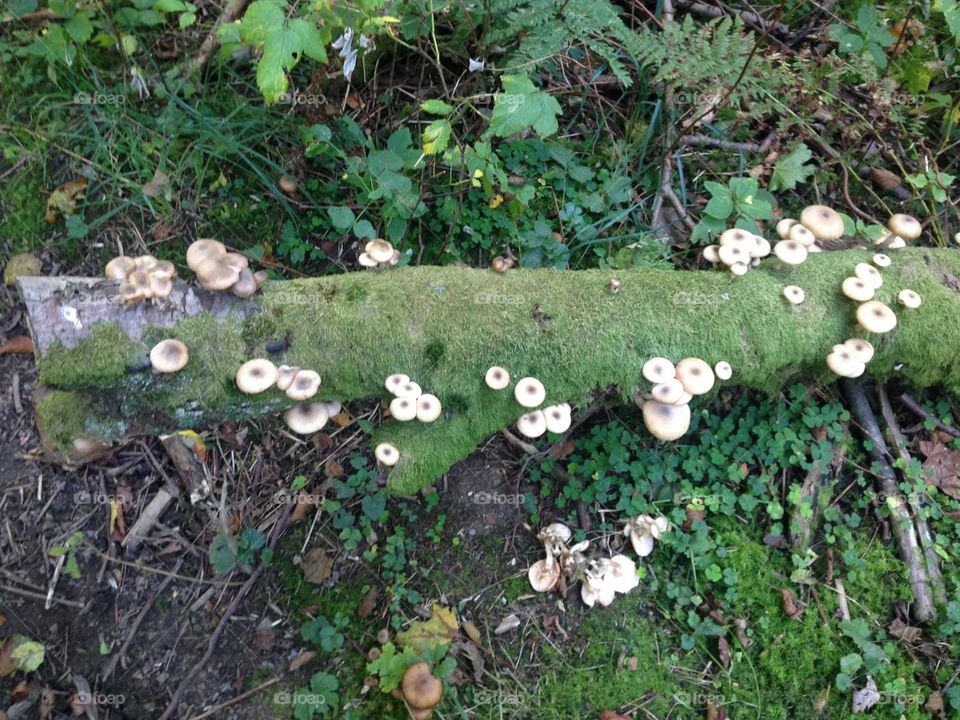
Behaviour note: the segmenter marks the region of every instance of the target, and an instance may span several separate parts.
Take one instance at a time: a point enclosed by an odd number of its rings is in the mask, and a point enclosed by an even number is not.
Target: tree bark
[[[270,283],[248,301],[178,281],[170,299],[130,308],[117,302],[115,281],[77,278],[20,278],[44,389],[37,398],[37,418],[46,446],[65,460],[81,461],[90,451],[136,434],[169,432],[282,411],[296,404],[277,390],[244,396],[233,382],[239,364],[255,356],[319,371],[323,380],[317,400],[388,399],[382,383],[388,374],[403,372],[439,398],[445,410],[433,424],[384,422],[373,433],[372,443],[393,442],[402,456],[387,478],[392,491],[408,493],[436,479],[453,463],[524,412],[510,389],[496,393],[482,379],[491,364],[506,367],[515,380],[528,375],[539,377],[547,389],[547,402],[585,403],[595,390],[616,386],[625,400],[642,381],[641,367],[649,357],[700,357],[712,364],[725,359],[735,368],[731,384],[773,391],[798,378],[832,382],[824,360],[834,344],[856,335],[855,304],[839,295],[840,284],[857,263],[871,260],[868,251],[848,250],[814,255],[799,268],[781,268],[771,259],[737,279],[722,271],[675,271],[647,268],[612,271],[513,270],[503,274],[462,268],[420,267]],[[897,251],[876,297],[894,308],[900,321],[893,333],[871,338],[878,351],[867,372],[881,379],[896,373],[920,387],[940,383],[955,393],[960,387],[960,254],[952,250],[908,249]],[[143,367],[151,345],[166,337],[183,339],[190,351],[190,362],[178,374],[156,375]],[[919,310],[905,310],[896,305],[896,294],[907,286],[924,298]],[[800,306],[787,305],[781,293],[787,283],[802,286],[808,299]],[[608,281],[616,275],[623,289],[611,294]],[[694,410],[707,404],[695,397]]]

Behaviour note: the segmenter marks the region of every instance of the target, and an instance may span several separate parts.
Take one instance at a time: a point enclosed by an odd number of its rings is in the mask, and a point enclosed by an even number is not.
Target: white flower
[[[357,59],[357,50],[351,48],[349,53],[346,56],[343,65],[343,76],[349,81],[350,78],[355,68]]]
[[[347,27],[341,35],[332,43],[332,47],[337,50],[340,50],[341,57],[345,57],[346,53],[348,53],[352,44],[353,36],[354,33],[352,27]]]
[[[372,36],[361,35],[358,41],[358,44],[362,49],[367,50],[374,48],[374,41]]]
[[[140,99],[150,96],[150,91],[142,71],[137,65],[130,68],[131,84],[137,92]]]
[[[483,71],[485,68],[485,61],[483,60],[470,58],[468,65],[468,71],[472,73],[479,71]]]

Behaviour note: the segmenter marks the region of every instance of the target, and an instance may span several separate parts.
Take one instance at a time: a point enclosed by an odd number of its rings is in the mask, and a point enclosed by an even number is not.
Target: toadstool
[[[525,377],[517,382],[515,389],[515,398],[519,404],[525,407],[532,408],[539,407],[544,401],[546,397],[546,392],[542,383],[537,379],[533,377]]]
[[[175,339],[165,339],[156,344],[150,351],[150,360],[152,368],[159,373],[172,373],[180,370],[187,364],[189,357],[187,346],[182,341]]]
[[[265,391],[276,383],[278,372],[276,366],[269,360],[262,358],[257,358],[245,362],[238,370],[236,376],[236,382],[238,389],[247,394],[257,394]]]

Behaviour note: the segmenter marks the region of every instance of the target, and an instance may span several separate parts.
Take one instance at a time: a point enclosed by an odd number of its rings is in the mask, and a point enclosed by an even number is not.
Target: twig
[[[842,616],[844,620],[851,620],[851,617],[844,586],[841,579],[838,576],[834,581],[835,587],[838,594],[838,601]]]
[[[82,603],[47,595],[43,593],[28,590],[5,584],[0,584],[0,591],[8,592],[33,599],[40,600],[44,600],[50,603],[54,603],[82,609],[86,606]]]
[[[710,147],[714,147],[726,150],[740,152],[764,152],[771,147],[777,135],[776,131],[771,131],[760,143],[752,141],[742,142],[731,141],[700,134],[690,134],[682,136],[683,141],[689,145],[693,145]]]
[[[220,38],[219,31],[220,27],[233,22],[243,11],[249,0],[231,0],[224,8],[222,12],[197,52],[189,61],[184,69],[184,74],[190,76],[201,70],[207,63],[211,54],[220,46]]]
[[[960,438],[960,430],[950,425],[945,424],[933,415],[927,411],[907,394],[904,393],[899,396],[899,400],[909,409],[926,420],[931,420],[934,424],[936,428],[955,437]]]
[[[202,720],[205,718],[213,716],[221,710],[236,704],[246,699],[279,682],[280,677],[275,677],[262,683],[256,687],[224,702],[210,708],[206,711],[199,715],[194,716],[189,720]]]
[[[733,12],[746,24],[763,31],[769,27],[769,31],[783,37],[788,37],[792,31],[787,25],[777,22],[768,23],[761,15],[748,11],[733,10]],[[726,14],[723,9],[703,2],[684,0],[678,0],[679,7],[695,15],[712,19],[721,17]]]

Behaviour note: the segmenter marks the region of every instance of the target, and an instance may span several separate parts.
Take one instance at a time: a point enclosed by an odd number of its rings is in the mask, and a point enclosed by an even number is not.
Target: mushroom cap
[[[877,253],[873,256],[872,260],[875,265],[879,267],[887,267],[891,265],[891,259],[888,255],[881,253]]]
[[[388,263],[392,260],[394,253],[394,249],[391,243],[385,240],[377,238],[369,241],[364,248],[365,253],[378,264],[383,263]]]
[[[442,406],[438,398],[432,394],[427,393],[419,396],[415,402],[415,411],[416,417],[419,421],[427,423],[435,421],[440,415],[442,411]]]
[[[124,282],[118,287],[117,294],[124,302],[131,303],[136,303],[145,298],[140,288],[136,287],[128,282]]]
[[[903,289],[898,295],[898,301],[907,308],[914,309],[918,308],[923,303],[920,295],[914,291],[909,289]]]
[[[377,267],[378,263],[366,253],[361,253],[358,257],[358,262],[362,267],[369,268],[373,268]]]
[[[713,244],[704,247],[702,252],[704,259],[711,263],[715,264],[720,262],[719,253],[719,245]]]
[[[797,219],[789,218],[784,218],[779,221],[776,226],[776,233],[781,239],[785,239],[788,237],[790,228],[798,223]]]
[[[720,245],[718,252],[718,257],[723,264],[730,266],[736,263],[745,263],[749,262],[750,258],[749,252],[743,245],[737,244]]]
[[[157,258],[152,255],[146,254],[134,258],[136,270],[148,271],[153,269],[157,265],[158,261]]]
[[[704,360],[697,358],[685,358],[676,364],[676,379],[680,381],[685,391],[693,395],[701,395],[707,393],[713,387],[715,380],[712,368]]]
[[[859,302],[870,300],[874,297],[875,292],[873,287],[867,282],[861,278],[857,277],[849,277],[844,279],[841,286],[842,292],[845,296]]]
[[[401,691],[404,699],[410,707],[416,710],[423,710],[434,707],[442,700],[443,684],[439,679],[432,675],[429,665],[425,662],[417,662],[408,667],[403,676],[401,683]]]
[[[228,252],[218,258],[223,263],[239,271],[249,267],[249,260],[245,255],[235,252]]]
[[[130,257],[121,255],[110,260],[106,265],[104,271],[105,277],[118,280],[124,280],[132,272],[136,269],[136,264],[134,259]]]
[[[772,247],[770,243],[767,239],[760,236],[754,236],[755,242],[754,247],[749,252],[752,259],[759,259],[767,256],[772,252]]]
[[[166,276],[156,274],[152,272],[148,276],[149,286],[151,293],[154,298],[166,298],[172,293],[173,287],[173,282],[171,278]]]
[[[714,372],[717,378],[721,380],[728,380],[731,378],[733,373],[731,365],[725,361],[718,361],[714,367]]]
[[[400,458],[399,451],[392,444],[386,443],[380,443],[375,447],[374,454],[378,462],[385,466],[390,467],[394,466]]]
[[[855,275],[876,290],[883,285],[883,279],[881,274],[877,268],[867,263],[858,263],[855,267]]]
[[[253,273],[253,277],[258,286],[258,287],[264,283],[269,280],[269,276],[268,272],[264,270],[260,270]]]
[[[152,291],[150,288],[150,277],[144,270],[135,270],[127,276],[127,282],[134,287],[137,288],[142,295],[147,298],[152,297]]]
[[[565,403],[549,406],[543,409],[547,431],[558,434],[566,432],[572,423],[570,406]]]
[[[635,562],[627,556],[621,554],[600,561],[600,565],[604,570],[604,577],[605,583],[610,585],[615,592],[623,594],[628,593],[639,585],[639,579]]]
[[[284,416],[286,424],[291,431],[298,434],[307,435],[318,431],[324,427],[329,418],[324,403],[303,403],[288,410]]]
[[[807,248],[808,254],[814,254],[823,252],[823,248],[821,247],[815,242],[815,243],[811,245]]]
[[[805,299],[805,292],[799,286],[793,285],[784,286],[783,293],[784,297],[792,304],[801,304]]]
[[[661,357],[655,357],[646,361],[642,368],[642,374],[645,379],[652,383],[660,383],[676,377],[676,369],[672,362],[665,358]]]
[[[528,570],[528,577],[531,587],[537,592],[548,592],[556,586],[560,578],[561,571],[559,563],[555,560],[551,558],[549,559],[542,559],[534,563]]]
[[[154,370],[161,373],[171,373],[180,370],[187,364],[189,357],[187,346],[181,341],[176,339],[165,339],[156,344],[150,351],[150,362]]]
[[[901,248],[906,247],[906,242],[903,238],[898,235],[892,235],[886,245],[887,249],[897,249]]]
[[[319,374],[312,370],[299,370],[295,375],[285,392],[288,397],[294,400],[306,400],[315,395],[321,383],[321,378]],[[279,369],[276,376],[279,377]]]
[[[398,264],[401,257],[401,253],[395,249],[388,263],[390,266],[394,266]]]
[[[195,270],[199,284],[203,287],[212,290],[228,290],[240,277],[240,271],[236,268],[221,262],[219,258],[213,257],[202,261]]]
[[[506,369],[498,366],[494,366],[489,368],[485,375],[485,382],[488,387],[497,390],[502,390],[509,386],[511,381],[509,373]]]
[[[729,266],[730,271],[732,275],[737,276],[741,276],[745,275],[748,271],[750,266],[746,263],[742,262],[735,262]]]
[[[675,440],[683,436],[689,428],[691,416],[689,405],[675,405],[662,403],[652,400],[644,404],[642,412],[645,426],[652,435],[661,440],[670,441]]]
[[[891,216],[887,226],[891,232],[906,241],[913,240],[920,236],[922,232],[922,224],[914,217],[907,214],[898,213]]]
[[[874,349],[871,343],[866,340],[859,338],[850,338],[843,343],[842,347],[846,349],[855,359],[865,364],[869,362],[874,357]],[[834,346],[835,353],[838,346]]]
[[[245,298],[250,297],[256,293],[258,285],[253,275],[248,268],[243,268],[239,270],[239,279],[229,288],[235,295],[241,298]]]
[[[845,349],[843,350],[831,352],[827,357],[826,362],[831,371],[842,377],[856,378],[862,375],[865,370],[865,363],[857,359],[851,351]]]
[[[333,417],[341,412],[343,406],[340,402],[335,400],[333,401],[327,401],[322,403],[327,411],[329,417]]]
[[[798,223],[791,227],[786,240],[796,241],[805,247],[809,247],[815,244],[817,237],[811,230],[801,223]]]
[[[198,239],[189,246],[186,253],[186,260],[188,267],[192,270],[196,271],[202,262],[208,259],[227,254],[226,248],[223,243],[213,239]]]
[[[269,360],[264,358],[255,358],[244,363],[238,370],[236,376],[236,382],[238,389],[247,394],[258,394],[273,386],[276,382],[278,373],[276,366]]]
[[[537,378],[527,376],[521,379],[516,383],[515,390],[515,398],[520,405],[530,408],[535,408],[540,406],[544,401],[546,397],[545,387]]]
[[[863,328],[869,332],[878,333],[885,333],[893,330],[897,323],[897,319],[895,314],[888,306],[881,302],[874,300],[862,303],[857,309],[856,316],[859,323]]]
[[[679,379],[673,378],[657,384],[652,387],[650,394],[655,401],[668,404],[675,404],[683,395],[685,391],[684,386]]]
[[[801,264],[806,260],[808,252],[805,246],[796,240],[789,239],[778,242],[774,247],[773,250],[778,259],[784,263],[791,265],[797,265]]]
[[[543,411],[536,410],[522,416],[518,419],[516,424],[518,431],[526,437],[531,438],[536,438],[541,436],[547,431],[546,419]]]
[[[415,382],[409,381],[397,386],[394,392],[395,396],[401,398],[408,398],[415,399],[423,395],[421,386]]]
[[[157,260],[156,262],[150,270],[150,274],[163,277],[172,278],[176,275],[176,269],[173,263],[167,260]]]
[[[396,373],[389,376],[385,379],[384,386],[390,392],[395,394],[396,389],[401,386],[405,385],[411,381],[408,375],[400,373]]]
[[[277,378],[275,382],[277,388],[282,391],[286,391],[290,386],[296,375],[302,368],[283,364],[277,368]]]
[[[738,246],[747,251],[755,245],[754,235],[746,230],[739,228],[731,228],[724,231],[719,238],[719,244],[721,247],[728,246]]]
[[[811,231],[817,239],[832,240],[840,238],[844,231],[844,225],[842,217],[833,209],[824,205],[810,205],[803,210],[800,217],[800,223]]]
[[[417,399],[408,397],[396,397],[391,401],[389,406],[391,415],[395,420],[402,422],[411,421],[417,417]]]

